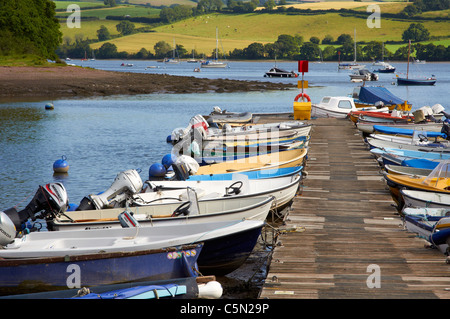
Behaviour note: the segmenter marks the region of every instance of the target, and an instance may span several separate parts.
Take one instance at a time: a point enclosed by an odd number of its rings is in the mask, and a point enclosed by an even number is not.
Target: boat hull
[[[135,216],[141,228],[146,228],[172,226],[182,226],[193,225],[210,222],[232,222],[236,220],[250,220],[265,221],[266,218],[272,206],[274,198],[271,196],[255,196],[255,198],[250,196],[242,198],[225,197],[218,199],[204,200],[199,202],[199,207],[200,213],[193,215],[189,214],[185,216],[182,214],[176,217],[171,215],[183,202],[170,203],[164,204],[155,204],[147,206],[142,206],[128,207],[127,211]],[[117,209],[93,210],[66,212],[66,216],[62,216],[48,221],[48,227],[54,231],[86,230],[120,228],[122,227],[117,216],[126,209],[122,208]],[[226,208],[227,203],[231,200],[235,202],[233,209]],[[247,202],[251,202],[251,204],[244,204]],[[143,220],[139,216],[144,216]]]
[[[431,86],[435,84],[437,80],[433,79],[413,79],[401,78],[397,78],[397,84],[400,85],[407,85],[426,86]]]
[[[232,235],[206,241],[201,255],[199,256],[198,263],[200,271],[203,275],[225,275],[237,269],[245,262],[252,252],[261,233],[262,227],[256,227]]]
[[[400,191],[405,203],[404,207],[414,207],[435,208],[439,208],[450,209],[450,195],[437,193],[403,189]]]
[[[75,284],[79,287],[89,287],[101,285],[107,285],[128,282],[150,280],[161,280],[194,276],[194,270],[203,245],[190,245],[177,248],[160,249],[131,252],[103,253],[75,256],[20,259],[10,260],[6,259],[0,260],[0,295],[6,295],[68,289],[75,288]]]

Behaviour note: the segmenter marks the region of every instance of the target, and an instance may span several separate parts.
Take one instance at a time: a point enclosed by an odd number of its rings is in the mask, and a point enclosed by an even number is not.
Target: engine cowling
[[[0,246],[5,246],[13,242],[16,235],[16,228],[14,224],[10,218],[2,211],[0,211]]]

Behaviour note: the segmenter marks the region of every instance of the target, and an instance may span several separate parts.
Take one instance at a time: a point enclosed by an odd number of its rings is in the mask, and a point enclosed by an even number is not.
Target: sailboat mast
[[[407,78],[408,80],[409,70],[409,66],[410,56],[410,52],[411,40],[409,40],[408,51],[407,71]]]
[[[356,27],[354,30],[354,62],[356,62]]]
[[[215,58],[217,62],[218,58],[218,29],[216,26],[216,58]]]
[[[175,61],[175,49],[176,51],[175,39],[173,39],[173,58]]]

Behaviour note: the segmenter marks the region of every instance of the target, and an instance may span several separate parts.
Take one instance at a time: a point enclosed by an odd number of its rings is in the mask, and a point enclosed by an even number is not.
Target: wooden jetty
[[[362,136],[350,121],[341,119],[317,119],[310,121],[314,124],[305,172],[309,173],[304,181],[302,194],[296,197],[286,220],[285,231],[280,235],[270,263],[267,277],[259,296],[263,299],[377,299],[441,299],[450,298],[450,266],[446,262],[446,256],[435,249],[425,248],[426,241],[407,231],[398,215],[377,163],[362,140]]]

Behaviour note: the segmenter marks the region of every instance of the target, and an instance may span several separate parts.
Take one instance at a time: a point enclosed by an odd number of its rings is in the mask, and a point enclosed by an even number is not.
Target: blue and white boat
[[[196,181],[219,180],[227,180],[231,181],[236,174],[242,174],[248,176],[249,179],[260,179],[281,177],[290,176],[298,174],[302,174],[303,166],[297,166],[293,167],[277,168],[262,170],[233,173],[214,174],[206,175],[190,175],[187,181]]]
[[[135,227],[65,231],[33,232],[20,238],[16,238],[0,250],[0,286],[4,294],[11,294],[11,290],[18,290],[24,282],[28,282],[27,290],[51,288],[51,290],[67,288],[68,283],[72,281],[78,282],[81,286],[93,286],[132,281],[154,280],[192,276],[196,271],[197,262],[203,274],[227,273],[239,267],[252,252],[265,221],[247,220],[228,221],[155,227]],[[200,254],[207,244],[206,254],[200,259]]]
[[[110,253],[99,250],[95,253],[75,254],[80,248],[74,246],[77,240],[60,238],[59,249],[56,247],[58,239],[54,240],[55,246],[49,246],[48,250],[65,250],[63,254],[48,256],[40,250],[31,256],[23,252],[26,248],[19,247],[16,243],[2,250],[2,258],[0,262],[0,295],[11,295],[21,293],[29,293],[53,290],[61,290],[76,287],[80,285],[86,287],[135,281],[150,280],[156,280],[196,276],[197,261],[203,245],[189,245],[151,249],[138,249],[126,252],[117,251]],[[15,256],[7,257],[9,250],[17,250]],[[23,244],[35,240],[29,238],[31,234],[25,238]],[[41,232],[34,235],[45,234]],[[47,234],[55,234],[48,231]]]
[[[435,152],[429,151],[429,152],[409,150],[389,148],[380,149],[376,148],[369,151],[377,157],[381,157],[384,165],[391,164],[398,165],[402,165],[403,161],[407,160],[416,159],[432,161],[436,161],[436,167],[439,161],[446,160],[450,160],[450,152],[441,152],[437,151]],[[407,166],[406,164],[403,166]]]
[[[436,248],[444,254],[448,255],[449,251],[450,235],[450,217],[429,216],[413,215],[405,215],[405,223],[408,230],[415,233],[420,237],[428,241],[432,246]]]
[[[417,133],[419,129],[414,127],[410,128],[396,126],[378,125],[373,125],[373,130],[380,133],[394,135],[403,135],[412,136]],[[433,130],[427,131],[426,126],[422,126],[423,134],[427,137],[440,137],[446,139],[447,137],[446,133],[441,133],[442,123],[430,123],[439,130]],[[419,125],[417,124],[404,124],[407,125]]]
[[[216,299],[221,297],[223,292],[222,286],[213,276],[203,277],[193,277],[189,277],[154,281],[132,282],[109,285],[104,285],[92,287],[83,287],[61,290],[3,296],[0,299],[92,299]]]

